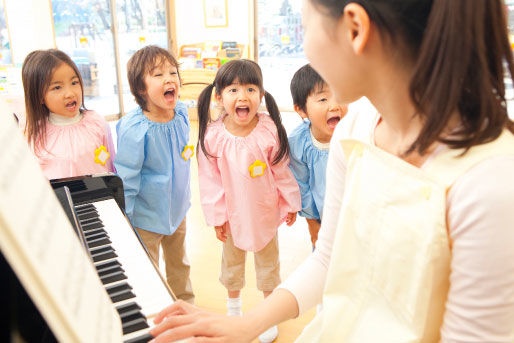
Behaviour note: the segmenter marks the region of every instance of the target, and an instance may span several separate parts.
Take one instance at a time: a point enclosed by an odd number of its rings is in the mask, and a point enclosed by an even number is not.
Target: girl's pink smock
[[[208,153],[214,157],[207,158],[199,147],[198,152],[199,178],[201,202],[207,224],[211,226],[219,226],[228,221],[230,230],[235,246],[243,250],[256,252],[265,247],[275,235],[278,227],[285,219],[289,212],[298,212],[301,208],[301,199],[298,185],[289,167],[289,158],[285,158],[275,165],[271,163],[279,148],[277,128],[268,114],[258,114],[259,121],[251,133],[245,137],[235,137],[224,128],[223,117],[209,124],[205,137],[205,146]],[[266,167],[262,176],[252,177],[248,168],[257,160],[264,162]]]
[[[80,121],[74,124],[61,126],[55,125],[48,121],[46,122],[45,143],[45,147],[36,152],[41,167],[44,174],[48,179],[52,179],[77,176],[115,171],[113,163],[115,152],[109,125],[103,117],[93,111],[86,111]]]

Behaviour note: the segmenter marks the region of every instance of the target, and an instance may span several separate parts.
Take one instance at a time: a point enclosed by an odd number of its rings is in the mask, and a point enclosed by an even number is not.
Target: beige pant
[[[161,244],[163,251],[163,258],[165,263],[166,277],[168,284],[177,298],[192,303],[194,302],[194,295],[192,289],[190,278],[190,265],[185,250],[186,220],[185,218],[175,232],[171,235],[164,235],[136,228],[150,255],[154,262],[159,266],[159,247]]]
[[[262,250],[254,253],[254,258],[256,274],[257,288],[261,291],[271,291],[277,287],[280,283],[280,269],[278,245],[278,240],[276,235]],[[231,235],[227,235],[227,240],[223,245],[222,264],[220,282],[226,287],[228,291],[239,291],[244,287],[245,281],[245,265],[246,251],[240,249],[235,247]]]

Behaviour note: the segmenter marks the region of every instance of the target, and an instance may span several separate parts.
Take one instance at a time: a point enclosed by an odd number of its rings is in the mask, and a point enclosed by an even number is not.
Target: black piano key
[[[109,238],[108,234],[102,229],[95,229],[87,232],[88,233],[84,235],[86,239],[92,239],[105,238]]]
[[[132,309],[134,310],[126,311],[124,312],[119,314],[122,322],[126,322],[139,317],[144,317],[140,311],[139,309]]]
[[[114,303],[130,299],[135,298],[135,294],[131,291],[127,290],[126,291],[122,291],[113,293],[113,295],[111,295],[111,301]]]
[[[84,231],[84,235],[86,238],[99,233],[103,233],[108,236],[106,231],[105,230],[101,228],[96,228],[98,229],[92,229],[85,232]]]
[[[98,220],[97,221],[86,224],[81,223],[82,230],[85,232],[86,232],[93,229],[103,228],[104,226],[102,222],[103,221]]]
[[[74,206],[75,210],[77,213],[92,210],[96,210],[95,206],[92,204],[83,204],[85,205],[80,205]]]
[[[115,272],[107,273],[100,277],[102,284],[109,284],[114,282],[123,280],[127,279],[127,276],[121,271],[113,271]]]
[[[89,248],[97,247],[110,244],[113,243],[107,238],[101,238],[97,239],[85,240]]]
[[[122,325],[123,334],[125,335],[129,333],[137,331],[143,329],[148,328],[149,326],[145,318],[143,317],[141,318],[137,318]]]
[[[104,260],[117,257],[117,255],[112,247],[108,246],[104,247],[94,248],[90,249],[91,255],[92,258],[94,262],[104,261]]]
[[[135,296],[132,291],[132,287],[125,282],[111,287],[106,287],[106,291],[107,291],[111,299],[114,303],[117,302],[135,297]]]
[[[124,341],[124,343],[146,343],[153,339],[154,337],[149,334],[143,334],[143,335],[129,339],[129,340]]]
[[[138,304],[134,302],[130,302],[116,307],[116,309],[120,315],[126,312],[134,310],[141,310],[141,308]]]
[[[115,261],[104,262],[95,266],[97,270],[97,272],[100,276],[104,273],[108,273],[113,271],[115,270],[119,270],[124,271],[124,270],[121,266],[121,265],[118,261],[114,260]]]
[[[95,211],[91,211],[87,212],[83,212],[79,214],[77,214],[78,218],[82,221],[88,219],[95,218],[99,218],[99,216],[97,212]]]
[[[96,218],[90,218],[82,220],[79,217],[79,221],[82,226],[85,225],[89,225],[93,223],[99,222],[103,224],[101,220],[102,219]]]
[[[122,322],[122,326],[124,323],[128,323],[139,318],[143,318],[146,319],[142,313],[138,310],[132,310],[134,311],[127,312],[121,315],[120,316]]]

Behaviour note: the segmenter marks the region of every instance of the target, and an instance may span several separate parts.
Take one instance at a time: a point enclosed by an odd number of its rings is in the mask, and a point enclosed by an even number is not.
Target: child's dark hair
[[[491,141],[498,137],[505,127],[514,133],[514,122],[508,118],[505,97],[504,68],[507,67],[511,77],[514,78],[514,66],[512,53],[508,37],[504,4],[502,0],[389,0],[348,0],[344,1],[326,0],[310,0],[330,17],[339,18],[343,13],[344,7],[349,3],[359,4],[365,9],[371,21],[386,33],[383,38],[387,38],[392,43],[392,47],[414,64],[410,86],[410,94],[418,114],[424,118],[424,125],[417,139],[406,153],[416,150],[422,155],[435,140],[448,144],[451,148],[467,148]],[[456,110],[460,111],[462,126],[456,133],[459,138],[447,139],[441,137],[452,115]]]
[[[310,65],[311,64],[306,64],[296,71],[291,81],[290,85],[290,89],[293,100],[293,104],[298,106],[302,111],[306,112],[306,102],[308,97],[316,91],[323,89],[326,85],[326,83],[321,77]]]
[[[271,163],[276,164],[289,155],[289,148],[286,131],[282,124],[279,109],[272,95],[264,90],[262,72],[260,68],[256,62],[245,59],[239,59],[227,62],[221,66],[216,75],[213,83],[205,88],[200,95],[198,101],[199,134],[198,145],[206,156],[214,157],[207,152],[204,144],[204,140],[207,128],[210,121],[210,104],[212,93],[212,89],[216,87],[216,94],[220,96],[224,88],[236,82],[243,84],[252,84],[258,86],[260,92],[264,94],[266,106],[270,116],[275,124],[277,129],[280,147],[278,152]]]
[[[28,142],[33,145],[36,155],[40,149],[45,147],[45,137],[43,134],[46,129],[46,122],[50,112],[44,102],[44,98],[50,84],[55,69],[64,63],[73,69],[79,80],[82,92],[82,104],[80,108],[81,113],[86,110],[84,103],[84,90],[82,77],[76,65],[66,53],[56,49],[50,49],[46,50],[39,50],[33,51],[27,55],[23,63],[22,70],[22,81],[24,89],[26,116],[25,131]]]
[[[149,45],[137,51],[132,55],[127,64],[127,76],[131,92],[135,98],[136,102],[143,110],[147,111],[147,100],[145,95],[146,87],[144,79],[147,74],[151,73],[154,68],[158,67],[167,61],[173,66],[177,68],[177,72],[180,80],[179,65],[175,57],[167,50],[154,45]]]

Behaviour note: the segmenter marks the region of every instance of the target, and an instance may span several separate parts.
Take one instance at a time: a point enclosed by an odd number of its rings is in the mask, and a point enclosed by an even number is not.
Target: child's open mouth
[[[75,111],[76,109],[77,102],[76,101],[72,101],[70,102],[65,104],[65,107],[70,111]]]
[[[341,119],[340,115],[335,115],[331,117],[327,120],[327,123],[328,127],[332,129],[332,130],[335,129],[335,128]]]
[[[173,89],[168,89],[170,90],[166,90],[164,94],[164,97],[167,102],[173,102],[175,98],[175,90]]]
[[[239,119],[244,120],[248,118],[249,112],[249,108],[247,107],[237,107],[236,110],[236,114]]]

